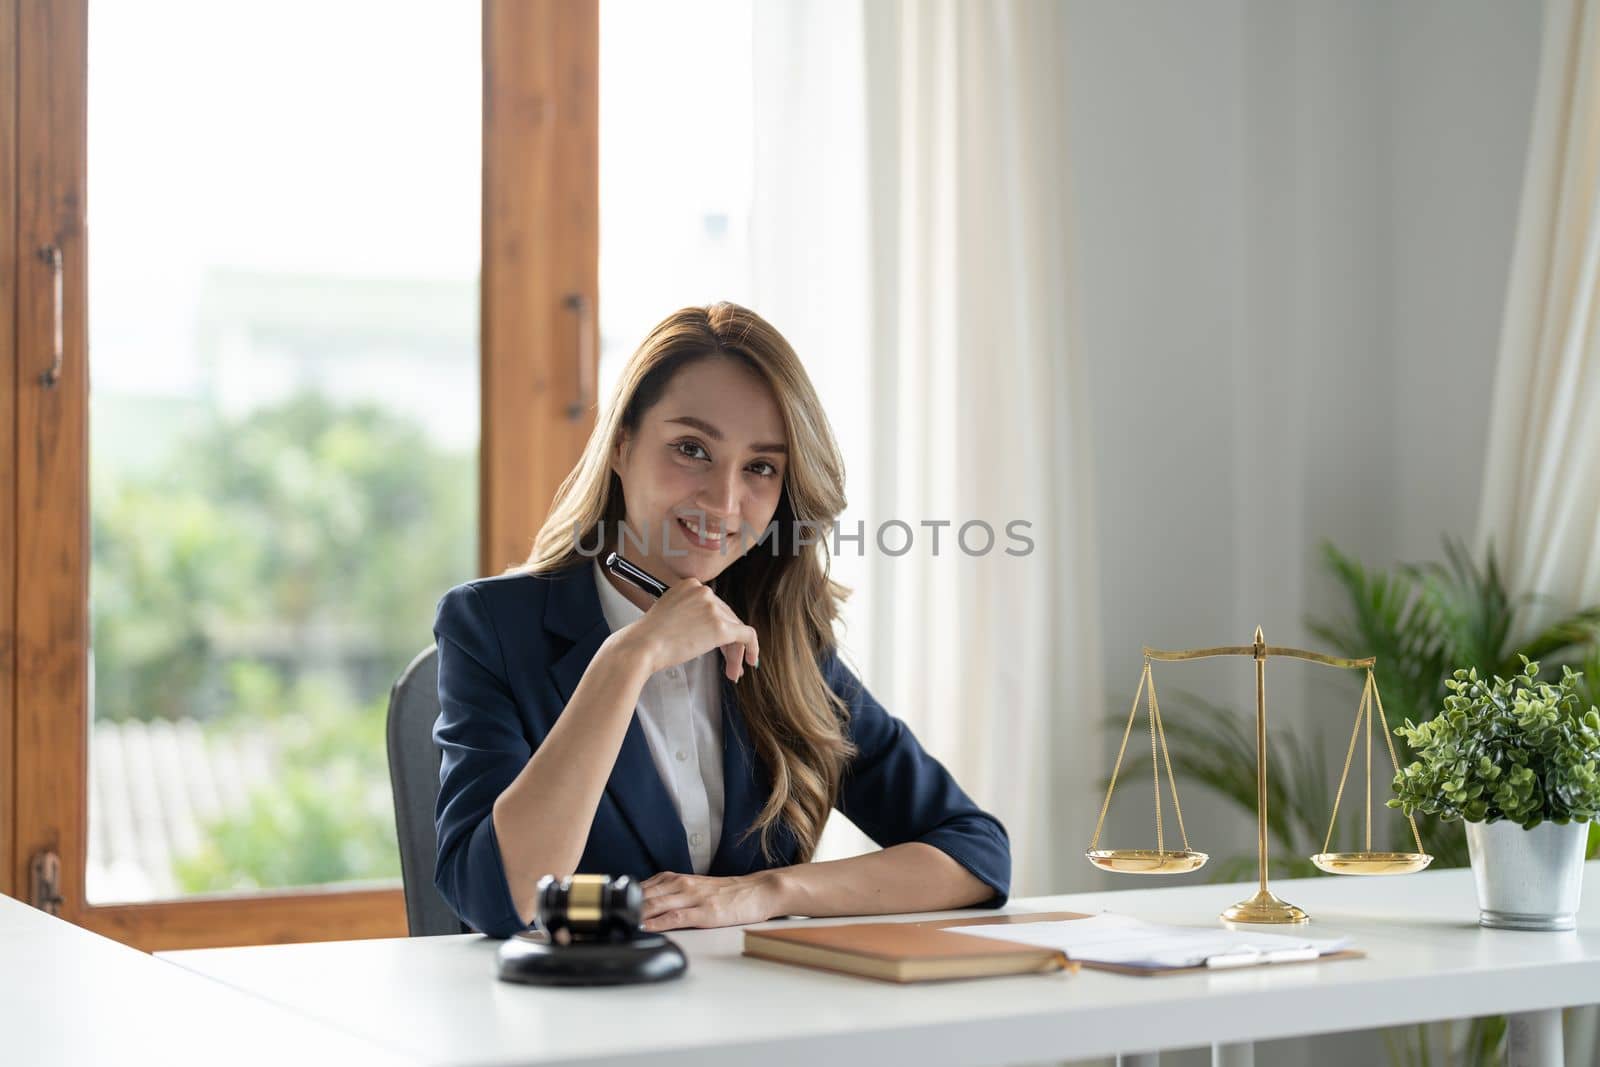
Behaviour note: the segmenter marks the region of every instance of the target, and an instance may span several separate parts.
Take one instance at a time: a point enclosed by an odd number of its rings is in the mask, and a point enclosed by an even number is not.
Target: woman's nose
[[[738,467],[731,467],[723,471],[713,473],[703,488],[699,504],[708,515],[715,515],[729,521],[737,521],[740,489],[739,471]]]

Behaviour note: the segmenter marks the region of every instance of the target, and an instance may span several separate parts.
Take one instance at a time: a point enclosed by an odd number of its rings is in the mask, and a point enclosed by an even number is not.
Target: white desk
[[[238,992],[0,895],[0,1062],[32,1067],[153,1064],[168,1065],[265,1064],[342,1062],[383,1064],[408,1062],[347,1033]]]
[[[1563,1007],[1600,1001],[1600,864],[1591,864],[1578,931],[1555,935],[1480,929],[1469,871],[1455,870],[1392,878],[1325,878],[1273,883],[1280,896],[1311,911],[1314,935],[1349,934],[1368,959],[1143,979],[1094,971],[902,986],[742,958],[739,929],[674,933],[691,960],[685,978],[656,986],[602,989],[548,989],[507,984],[494,979],[496,942],[471,935],[166,953],[167,960],[425,1062],[474,1065],[611,1063],[664,1065],[948,1063],[993,1064],[1081,1058],[1219,1043],[1224,1062],[1248,1062],[1253,1041],[1499,1013],[1525,1013],[1523,1021],[1546,1027]],[[1116,910],[1159,921],[1207,925],[1251,886],[1190,885],[1017,900],[1009,912]]]

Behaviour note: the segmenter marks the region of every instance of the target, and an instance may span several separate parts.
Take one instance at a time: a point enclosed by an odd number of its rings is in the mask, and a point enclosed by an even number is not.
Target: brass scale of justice
[[[1433,858],[1424,851],[1414,819],[1407,815],[1415,852],[1380,851],[1372,849],[1372,711],[1375,706],[1394,772],[1400,770],[1373,672],[1375,658],[1340,658],[1293,648],[1268,646],[1258,626],[1251,645],[1167,651],[1145,647],[1143,670],[1093,836],[1084,855],[1097,867],[1115,873],[1156,875],[1177,874],[1197,870],[1207,862],[1208,855],[1191,849],[1186,836],[1151,667],[1152,661],[1183,661],[1225,656],[1248,656],[1254,658],[1256,686],[1256,763],[1258,822],[1258,891],[1221,912],[1221,919],[1232,923],[1291,924],[1308,922],[1306,911],[1275,896],[1268,888],[1267,765],[1265,667],[1268,658],[1293,658],[1345,669],[1365,669],[1366,677],[1322,852],[1310,857],[1318,868],[1330,874],[1375,876],[1413,873],[1427,867]],[[1156,849],[1101,849],[1099,843],[1120,767],[1139,711],[1140,695],[1146,695],[1155,793]],[[1364,849],[1357,851],[1329,852],[1342,797],[1363,725],[1366,729],[1367,800]],[[1167,850],[1162,818],[1161,773],[1163,761],[1183,848]]]

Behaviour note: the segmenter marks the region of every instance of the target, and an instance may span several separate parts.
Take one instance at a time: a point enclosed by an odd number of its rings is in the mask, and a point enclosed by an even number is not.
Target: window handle
[[[52,361],[49,368],[40,374],[39,381],[44,388],[52,388],[60,381],[64,352],[64,283],[63,254],[60,246],[52,244],[41,247],[38,251],[38,257],[52,270],[53,313]]]
[[[594,388],[590,381],[596,372],[594,354],[594,318],[593,303],[584,293],[569,293],[562,299],[563,308],[576,312],[578,337],[575,349],[577,360],[577,396],[575,401],[567,406],[566,413],[569,420],[576,420],[584,416],[594,404]]]

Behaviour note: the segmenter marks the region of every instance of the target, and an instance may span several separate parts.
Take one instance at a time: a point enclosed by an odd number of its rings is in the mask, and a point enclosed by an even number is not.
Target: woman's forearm
[[[594,817],[643,686],[650,672],[644,656],[628,643],[626,627],[610,637],[595,656],[561,715],[527,764],[493,804],[492,819],[512,900],[523,923],[532,922],[537,882],[545,874],[563,876],[573,873],[582,855]]]
[[[979,904],[993,897],[994,891],[939,848],[913,841],[850,859],[792,865],[767,871],[773,891],[772,914],[814,916],[861,915],[946,910]]]

